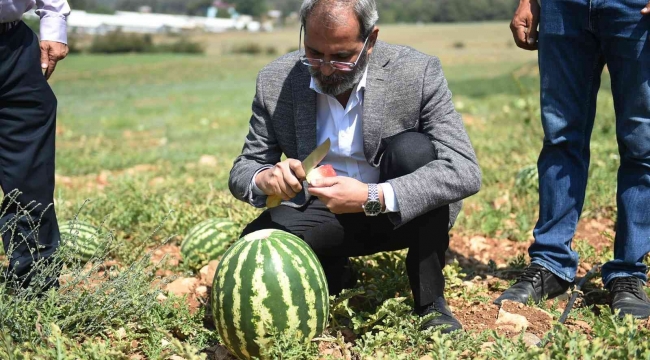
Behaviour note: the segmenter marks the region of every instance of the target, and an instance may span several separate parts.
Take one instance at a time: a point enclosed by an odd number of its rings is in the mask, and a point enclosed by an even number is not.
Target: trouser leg
[[[49,260],[59,244],[59,230],[53,205],[55,152],[55,133],[57,100],[41,72],[40,63],[40,49],[37,37],[25,24],[21,23],[9,32],[0,36],[0,185],[5,195],[2,202],[2,214],[0,220],[5,251],[13,247],[8,270],[16,274],[23,286],[29,285],[32,277],[31,270],[34,263],[42,259]],[[10,195],[12,191],[18,191],[19,195],[13,199]],[[50,280],[56,284],[55,275]]]
[[[602,40],[602,49],[609,69],[616,116],[616,132],[620,157],[620,163],[617,179],[617,228],[614,247],[614,259],[603,265],[602,272],[604,284],[617,277],[634,276],[647,282],[647,268],[642,259],[650,250],[650,57],[650,50],[647,35],[650,30],[650,18],[639,13],[638,9],[646,5],[646,0],[622,0],[603,3],[600,12],[598,31]]]
[[[408,248],[406,263],[407,271],[416,306],[426,306],[444,294],[445,280],[441,269],[445,266],[445,253],[449,245],[449,205],[445,205],[420,216],[407,223],[390,233],[389,242],[385,245],[389,250],[391,246]],[[434,146],[426,135],[414,132],[409,132],[398,136],[389,143],[382,157],[380,167],[380,182],[410,174],[436,158]],[[418,186],[435,186],[435,184],[421,184]]]
[[[600,78],[604,63],[599,41],[593,30],[593,17],[587,0],[569,1],[542,1],[539,38],[539,61],[541,88],[541,118],[544,131],[543,147],[538,160],[539,184],[539,217],[533,232],[535,241],[528,250],[533,263],[543,266],[566,281],[574,281],[579,255],[570,248],[584,202],[590,158],[589,146],[595,115],[597,94],[600,86]]]

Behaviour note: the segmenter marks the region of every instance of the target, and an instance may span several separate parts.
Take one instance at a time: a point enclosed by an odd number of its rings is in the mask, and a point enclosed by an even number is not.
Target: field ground
[[[195,37],[208,47],[205,56],[161,55],[71,56],[59,64],[51,82],[59,101],[55,206],[60,220],[76,217],[114,231],[116,241],[109,264],[123,273],[138,274],[137,261],[165,241],[152,255],[157,262],[166,254],[168,261],[155,270],[158,276],[180,276],[172,286],[162,284],[163,294],[151,293],[147,281],[130,278],[131,286],[106,280],[116,287],[76,310],[53,306],[36,309],[22,302],[20,312],[39,314],[3,324],[0,335],[0,352],[47,354],[51,349],[74,358],[76,353],[91,358],[117,358],[195,358],[202,349],[211,358],[227,358],[212,327],[207,295],[211,284],[205,273],[186,267],[177,248],[189,227],[209,217],[230,217],[240,229],[259,212],[231,198],[226,182],[232,161],[240,151],[247,128],[257,72],[277,55],[241,55],[230,51],[237,45],[255,43],[274,48],[278,55],[297,47],[298,28],[266,34],[232,33]],[[555,325],[567,302],[566,298],[537,305],[504,307],[510,314],[522,314],[529,320],[523,331],[517,324],[503,322],[498,308],[490,303],[508,286],[525,263],[537,212],[536,181],[530,170],[541,147],[542,133],[539,121],[537,55],[514,47],[507,23],[381,26],[380,39],[409,46],[440,57],[457,108],[462,114],[483,171],[483,189],[467,201],[453,232],[446,269],[448,301],[468,332],[455,336],[420,335],[409,313],[412,302],[402,262],[404,254],[398,252],[357,259],[353,262],[363,277],[355,290],[332,304],[333,322],[324,338],[305,347],[279,341],[275,350],[286,358],[324,357],[339,358],[589,358],[649,358],[648,323],[615,320],[609,316],[608,299],[598,276],[588,282],[564,327]],[[592,145],[592,165],[585,209],[573,246],[581,255],[580,276],[612,256],[615,214],[615,182],[618,158],[614,126],[615,121],[608,78],[604,75]],[[107,294],[135,288],[120,301],[143,312],[116,311],[112,320],[68,320],[75,311],[98,311]],[[529,345],[552,334],[551,342],[542,349]],[[145,310],[139,291],[151,302]],[[95,271],[98,276],[109,274],[105,267]],[[77,274],[68,269],[67,280]],[[523,332],[527,342],[519,341]]]

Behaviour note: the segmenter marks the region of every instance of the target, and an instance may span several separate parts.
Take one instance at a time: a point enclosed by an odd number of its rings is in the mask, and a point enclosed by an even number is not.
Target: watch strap
[[[381,205],[379,199],[379,188],[378,184],[370,183],[372,184],[368,184],[368,197],[366,203],[363,204],[364,213],[368,216],[376,216],[381,213]],[[376,206],[379,207],[379,211],[375,211],[373,207]],[[371,204],[375,206],[370,206],[369,205]],[[373,209],[372,211],[368,208]]]
[[[376,184],[368,184],[368,201],[378,201],[379,199],[379,194],[378,185]]]

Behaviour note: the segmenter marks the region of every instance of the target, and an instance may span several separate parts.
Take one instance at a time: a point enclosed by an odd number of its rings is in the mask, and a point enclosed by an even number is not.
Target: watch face
[[[366,203],[365,208],[366,212],[369,214],[377,214],[381,212],[381,203],[377,201],[370,201]]]

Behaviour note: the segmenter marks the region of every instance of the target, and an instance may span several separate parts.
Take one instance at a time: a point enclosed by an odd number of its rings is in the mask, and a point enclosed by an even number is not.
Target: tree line
[[[474,21],[505,20],[511,18],[519,0],[399,0],[376,0],[380,16],[380,23],[410,22],[461,22]],[[205,15],[208,7],[212,4],[214,0],[68,0],[73,9],[86,10],[92,12],[110,13],[116,10],[131,11],[136,11],[142,6],[150,6],[153,12],[161,13],[195,15]],[[281,10],[285,16],[292,12],[298,11],[303,0],[229,0],[223,2],[235,5],[236,9],[239,13],[260,16],[272,9]]]

